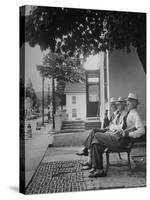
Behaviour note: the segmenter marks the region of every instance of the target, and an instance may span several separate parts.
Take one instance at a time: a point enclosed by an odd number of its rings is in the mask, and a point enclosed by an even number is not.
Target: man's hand
[[[128,137],[129,136],[129,132],[126,130],[127,131],[123,131],[123,137]]]

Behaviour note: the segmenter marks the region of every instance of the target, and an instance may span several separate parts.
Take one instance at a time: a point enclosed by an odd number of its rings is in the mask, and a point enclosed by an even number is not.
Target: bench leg
[[[127,152],[128,158],[128,166],[130,170],[131,168],[130,156],[130,152],[131,151]]]
[[[108,170],[110,164],[109,159],[109,152],[106,152],[106,172],[107,174]]]
[[[120,160],[122,160],[120,152],[118,152],[118,153]]]

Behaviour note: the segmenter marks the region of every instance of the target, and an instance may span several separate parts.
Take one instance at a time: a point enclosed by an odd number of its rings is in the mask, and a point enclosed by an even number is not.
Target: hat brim
[[[115,103],[117,104],[126,104],[126,101],[119,101],[117,102]]]
[[[139,104],[140,103],[138,99],[132,98],[127,98],[126,101],[135,101]]]
[[[116,104],[116,102],[110,102],[110,104]]]

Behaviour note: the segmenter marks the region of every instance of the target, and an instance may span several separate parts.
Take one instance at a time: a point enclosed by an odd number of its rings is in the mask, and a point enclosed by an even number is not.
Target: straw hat
[[[117,98],[113,97],[111,97],[110,100],[110,104],[115,104],[117,102]]]
[[[133,101],[133,100],[139,103],[139,101],[137,95],[133,93],[129,93],[128,96],[127,101]]]
[[[119,97],[116,103],[117,104],[126,104],[126,98],[124,97]]]

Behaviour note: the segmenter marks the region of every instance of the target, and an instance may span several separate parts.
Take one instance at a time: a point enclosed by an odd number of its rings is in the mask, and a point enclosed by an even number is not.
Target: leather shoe
[[[76,153],[76,155],[81,156],[88,156],[88,150],[84,150],[81,152]]]
[[[92,174],[97,170],[95,168],[90,168],[92,169],[88,172]]]
[[[92,164],[88,162],[87,162],[83,163],[82,162],[82,166],[88,166]]]
[[[88,166],[84,166],[83,165],[82,170],[90,170],[91,169],[91,165],[86,165]]]
[[[103,171],[95,171],[94,173],[89,175],[90,178],[105,177],[106,175],[107,174]]]

